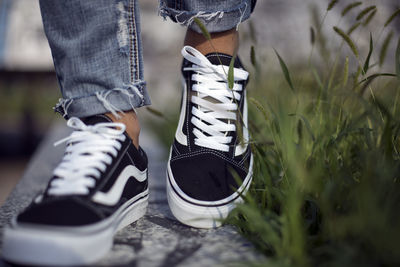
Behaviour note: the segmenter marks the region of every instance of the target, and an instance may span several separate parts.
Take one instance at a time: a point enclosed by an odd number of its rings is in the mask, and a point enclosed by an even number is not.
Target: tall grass
[[[242,235],[251,240],[258,250],[268,256],[266,261],[253,264],[265,266],[400,266],[400,57],[400,38],[394,55],[387,49],[395,36],[391,31],[381,40],[382,30],[377,38],[366,30],[379,12],[379,6],[366,6],[361,2],[350,3],[339,10],[342,17],[354,15],[354,25],[348,29],[341,29],[340,22],[331,30],[329,39],[337,38],[342,44],[336,50],[330,50],[322,29],[327,13],[340,8],[336,1],[331,0],[321,21],[314,11],[311,15],[315,24],[310,27],[312,50],[306,65],[287,66],[284,56],[275,51],[282,71],[281,75],[263,70],[255,48],[251,49],[250,56],[253,67],[252,81],[249,85],[251,147],[254,155],[253,183],[244,203],[239,205],[226,221],[234,225]],[[395,57],[395,68],[390,72],[381,72],[387,56]],[[360,37],[369,40],[369,49],[365,52],[356,45]],[[398,9],[386,21],[382,29],[399,17]],[[313,51],[319,51],[322,61],[315,63],[313,59]],[[168,139],[172,140],[175,123],[171,130]],[[250,36],[256,36],[251,26]],[[357,30],[359,38],[352,37]],[[346,45],[349,49],[342,49]]]
[[[256,78],[250,89],[250,104],[252,138],[251,145],[255,158],[253,184],[244,204],[238,206],[228,219],[245,237],[250,239],[262,253],[269,256],[267,261],[259,264],[270,266],[400,266],[400,260],[400,149],[400,120],[399,103],[400,81],[400,40],[396,54],[391,55],[396,58],[395,69],[389,73],[381,73],[379,66],[383,65],[392,32],[384,39],[381,53],[374,52],[374,36],[362,36],[370,40],[368,53],[362,54],[350,34],[335,26],[331,32],[350,48],[351,54],[347,54],[340,49],[328,52],[337,56],[326,64],[332,68],[324,68],[315,63],[300,67],[294,72],[284,63],[284,58],[277,54],[282,70],[281,80],[277,81],[267,74],[265,80]],[[348,15],[350,9],[361,8],[356,18],[364,27],[369,25],[362,20],[374,20],[369,14],[380,11],[374,6],[363,8],[359,1],[345,7],[341,14]],[[317,50],[324,53],[327,49],[325,43],[317,43],[326,37],[317,36],[311,39],[323,48]],[[377,54],[378,62],[373,62],[373,53]],[[281,87],[282,81],[286,82],[286,89]],[[292,84],[300,79],[301,84]],[[327,9],[332,9],[332,1]],[[321,55],[322,59],[327,59],[326,55]],[[317,30],[321,25],[314,25]],[[395,19],[392,15],[389,22]]]

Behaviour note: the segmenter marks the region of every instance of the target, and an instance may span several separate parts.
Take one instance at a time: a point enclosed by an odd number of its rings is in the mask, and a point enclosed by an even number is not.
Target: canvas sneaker
[[[4,232],[2,253],[5,260],[13,263],[35,265],[64,265],[64,266],[89,264],[97,261],[111,249],[114,235],[118,230],[137,220],[145,214],[148,200],[147,157],[141,148],[137,150],[126,133],[124,123],[113,123],[107,116],[100,115],[87,118],[84,122],[77,118],[70,118],[67,124],[74,129],[72,134],[58,143],[67,142],[66,151],[61,162],[54,170],[53,176],[44,192],[36,197],[28,207],[14,218]]]
[[[173,214],[180,222],[194,227],[205,228],[211,228],[220,226],[222,221],[242,198],[249,187],[252,179],[252,171],[253,159],[250,147],[248,144],[249,136],[247,125],[248,118],[245,86],[248,80],[248,73],[243,68],[239,59],[234,60],[234,87],[229,89],[227,76],[232,56],[219,53],[212,53],[205,56],[192,47],[186,46],[181,50],[184,58],[182,69],[183,94],[179,121],[174,141],[171,148],[167,169],[167,193],[169,205]]]

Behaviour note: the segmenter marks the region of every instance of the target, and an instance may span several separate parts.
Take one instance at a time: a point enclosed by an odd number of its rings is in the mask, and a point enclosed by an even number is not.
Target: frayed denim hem
[[[145,87],[145,82],[139,82],[134,84],[124,85],[123,88],[115,88],[108,90],[98,91],[91,95],[83,97],[65,99],[61,97],[54,108],[55,112],[60,113],[64,118],[77,117],[81,118],[110,112],[111,113],[118,118],[120,117],[119,113],[123,113],[125,111],[134,110],[137,108],[151,104],[149,96]]]
[[[173,21],[184,26],[188,26],[193,30],[199,33],[203,33],[196,23],[194,23],[194,19],[197,18],[202,22],[210,33],[224,31],[236,28],[238,31],[240,23],[244,21],[249,18],[255,3],[255,1],[249,0],[242,1],[240,4],[232,8],[226,10],[210,11],[188,11],[175,9],[167,6],[167,2],[160,0],[159,3],[159,15],[165,19],[168,17]]]

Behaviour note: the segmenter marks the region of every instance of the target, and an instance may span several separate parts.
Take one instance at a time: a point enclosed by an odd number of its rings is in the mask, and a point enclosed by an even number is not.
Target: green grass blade
[[[373,18],[377,12],[377,9],[376,9],[371,12],[363,23],[363,26],[367,26]]]
[[[371,55],[373,51],[373,42],[372,35],[370,32],[370,36],[369,51],[363,67],[363,73],[366,74],[369,68],[369,64]]]
[[[382,45],[379,56],[379,66],[382,66],[385,60],[388,48],[393,36],[393,31],[390,31],[388,35],[386,37]]]
[[[146,110],[150,112],[152,114],[158,117],[165,118],[164,113],[156,109],[150,107],[146,107]]]
[[[395,59],[395,67],[397,76],[400,81],[400,37],[399,37],[396,50]]]
[[[234,84],[234,67],[235,57],[234,55],[231,59],[228,72],[228,86],[232,91]]]
[[[335,60],[333,65],[329,74],[329,78],[328,81],[327,90],[330,90],[332,86],[334,79],[336,75],[337,68],[338,62],[338,60]]]
[[[384,27],[387,27],[394,19],[394,18],[400,14],[400,8],[396,10],[389,18],[386,22],[385,21]]]
[[[391,73],[375,73],[377,74],[373,74],[360,81],[359,84],[363,83],[371,79],[374,79],[381,76],[391,77],[395,77],[398,75]]]
[[[355,2],[353,3],[352,3],[346,6],[345,7],[342,11],[341,15],[343,16],[347,14],[350,10],[362,4],[362,2]]]
[[[343,74],[342,81],[342,86],[344,87],[346,86],[348,81],[349,65],[349,59],[350,58],[346,57],[345,62]]]
[[[312,67],[312,72],[316,82],[317,82],[318,86],[319,86],[320,90],[324,90],[324,87],[319,75],[314,67],[313,69]]]
[[[323,97],[324,91],[325,91],[324,86],[318,73],[316,69],[314,68],[312,68],[312,73],[316,82],[317,82],[319,88],[316,102],[315,106],[315,110],[319,110],[321,102],[321,98]]]
[[[307,130],[313,142],[316,140],[315,136],[312,130],[311,125],[307,119],[307,118],[302,115],[298,114],[289,114],[289,116],[296,116],[300,117],[300,118],[303,122],[306,127]]]
[[[314,45],[315,41],[315,31],[313,27],[311,25],[310,30],[310,39],[311,45]]]
[[[357,69],[356,73],[354,74],[353,89],[353,90],[357,90],[359,87],[360,83],[358,82],[360,74],[361,74],[362,70],[361,66],[358,66]]]
[[[202,23],[200,19],[196,17],[193,21],[195,22],[200,29],[204,37],[209,41],[211,40],[211,36],[210,34],[203,23]]]
[[[261,112],[266,122],[267,121],[269,120],[268,117],[267,113],[265,109],[261,103],[259,101],[252,97],[251,98],[250,96],[249,101],[255,105],[257,109]]]
[[[297,133],[299,141],[300,142],[301,142],[303,138],[302,138],[303,136],[302,131],[303,133],[302,128],[303,128],[302,125],[302,120],[299,119],[297,125]]]
[[[327,11],[331,10],[336,4],[337,4],[338,0],[330,0],[332,1],[328,4]]]
[[[396,77],[396,74],[388,73],[375,73],[377,74],[373,74],[364,79],[359,82],[359,85],[363,84],[363,85],[360,91],[360,94],[363,95],[368,86],[372,83],[373,80],[379,77],[387,76],[388,77]]]
[[[341,36],[346,43],[347,43],[354,55],[358,58],[358,50],[351,38],[339,28],[335,26],[333,28],[336,33]]]
[[[274,48],[275,53],[277,56],[282,70],[285,78],[290,87],[293,92],[295,91],[290,75],[289,71],[284,61],[276,50]]]
[[[257,63],[255,54],[255,50],[254,46],[251,46],[250,55],[251,63],[255,68],[257,65]]]
[[[376,6],[374,5],[370,6],[369,6],[364,9],[357,15],[356,20],[360,20],[366,15],[370,12],[376,9]]]
[[[347,32],[348,35],[351,35],[353,32],[354,31],[361,25],[361,22],[356,22],[358,23],[353,24],[349,29]]]

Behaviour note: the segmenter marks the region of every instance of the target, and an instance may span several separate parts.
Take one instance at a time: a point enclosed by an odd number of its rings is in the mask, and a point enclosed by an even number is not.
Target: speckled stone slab
[[[261,255],[257,254],[251,244],[236,233],[233,227],[227,226],[211,230],[197,229],[185,226],[175,220],[168,207],[165,188],[166,152],[148,132],[143,128],[140,141],[149,158],[149,172],[150,194],[148,212],[143,218],[118,232],[115,238],[112,250],[99,262],[95,266],[190,266],[223,266],[235,263],[240,263],[261,259]],[[29,204],[32,198],[45,187],[52,171],[61,158],[64,150],[63,146],[53,148],[53,143],[69,134],[69,129],[65,128],[63,120],[54,124],[33,157],[23,177],[4,205],[0,209],[0,246],[2,239],[2,229],[8,222],[12,216]],[[10,266],[5,262],[0,260],[0,266]]]

